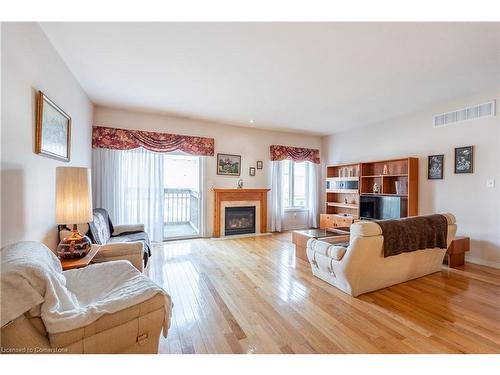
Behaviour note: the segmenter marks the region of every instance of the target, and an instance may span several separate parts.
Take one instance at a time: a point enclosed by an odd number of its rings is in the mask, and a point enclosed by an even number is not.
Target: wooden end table
[[[465,264],[465,252],[470,251],[470,238],[463,236],[457,236],[451,243],[447,251],[445,256],[444,261],[450,268],[454,268]]]
[[[97,245],[93,245],[95,244],[91,245],[91,249],[87,255],[81,258],[67,259],[60,259],[63,270],[63,271],[72,269],[81,268],[88,266],[98,252],[101,246]]]
[[[342,243],[349,242],[349,228],[347,227],[345,228],[314,229],[306,230],[298,230],[292,232],[292,241],[295,245],[295,253],[296,257],[303,260],[307,262],[308,261],[306,252],[307,246],[307,241],[312,238],[317,239],[331,243]]]

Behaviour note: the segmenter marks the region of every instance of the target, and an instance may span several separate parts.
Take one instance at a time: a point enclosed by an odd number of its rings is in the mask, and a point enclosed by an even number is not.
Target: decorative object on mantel
[[[257,169],[263,169],[263,161],[257,161],[256,164]]]
[[[72,231],[70,235],[62,240],[57,248],[57,254],[61,259],[78,258],[84,257],[91,250],[91,241],[88,237],[79,233],[76,225],[93,221],[90,168],[78,167],[56,167],[56,224],[72,225]]]
[[[71,117],[40,91],[38,90],[37,99],[35,138],[35,153],[65,161],[70,161],[71,131]]]
[[[380,192],[379,189],[379,185],[376,183],[374,183],[373,186],[373,193],[378,194]]]
[[[455,174],[469,173],[473,173],[473,146],[468,146],[462,147],[455,148]]]
[[[320,157],[318,149],[314,149],[295,147],[291,146],[275,145],[270,146],[271,161],[291,160],[297,162],[308,161],[316,164],[320,164]]]
[[[388,167],[387,164],[384,164],[383,169],[383,175],[388,175],[389,173]]]
[[[434,155],[428,156],[428,179],[430,180],[439,179],[443,179],[444,154],[440,154],[442,155]]]
[[[249,176],[254,176],[256,175],[256,171],[255,167],[250,167],[249,170]]]
[[[121,129],[98,126],[94,126],[92,132],[92,148],[103,148],[121,150],[128,150],[142,147],[150,151],[159,152],[163,152],[182,151],[191,155],[208,156],[214,156],[214,139],[210,138],[180,135],[156,132],[142,131]]]
[[[223,154],[217,154],[217,175],[234,176],[240,176],[241,172],[241,155]]]
[[[244,184],[243,180],[241,179],[239,179],[237,185],[238,189],[242,189]]]

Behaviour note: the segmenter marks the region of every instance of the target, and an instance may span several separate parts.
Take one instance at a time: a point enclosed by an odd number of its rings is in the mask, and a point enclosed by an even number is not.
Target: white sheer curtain
[[[94,207],[107,209],[114,224],[126,224],[143,223],[152,241],[163,241],[164,201],[164,172],[163,155],[140,148],[132,150],[114,150],[98,148],[92,150],[92,163]]]
[[[318,212],[319,208],[318,195],[319,168],[319,164],[317,164],[306,161],[305,163],[306,167],[306,203],[308,211],[307,219],[307,223],[308,227],[318,228]]]
[[[274,231],[281,232],[282,228],[284,213],[283,195],[282,186],[282,179],[283,161],[271,161],[272,169],[271,194],[271,231],[274,232]]]

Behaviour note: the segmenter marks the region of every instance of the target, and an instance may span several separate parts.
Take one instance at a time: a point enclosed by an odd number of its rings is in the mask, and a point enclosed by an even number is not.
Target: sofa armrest
[[[307,247],[312,249],[313,251],[321,254],[327,257],[338,261],[342,260],[342,259],[347,251],[347,247],[337,245],[335,244],[331,244],[327,242],[315,239],[310,239],[307,243]]]
[[[123,256],[129,255],[138,254],[142,257],[143,249],[143,243],[139,241],[135,242],[120,242],[110,243],[103,245],[101,245],[99,251],[96,255],[96,257]]]
[[[118,260],[128,260],[138,271],[143,272],[144,268],[143,255],[144,257],[144,247],[142,242],[139,241],[135,242],[121,242],[111,243],[100,246],[100,250],[96,255],[93,260],[94,263],[99,263]]]
[[[144,224],[134,224],[130,225],[115,225],[114,227],[114,231],[112,235],[115,236],[128,232],[144,232],[145,230]]]

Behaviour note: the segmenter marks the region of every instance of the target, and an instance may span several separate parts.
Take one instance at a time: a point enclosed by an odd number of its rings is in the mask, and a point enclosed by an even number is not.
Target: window
[[[283,189],[284,205],[285,209],[297,209],[306,208],[306,204],[305,200],[306,196],[306,171],[305,162],[296,162],[285,160],[283,163],[283,180],[282,185]]]

